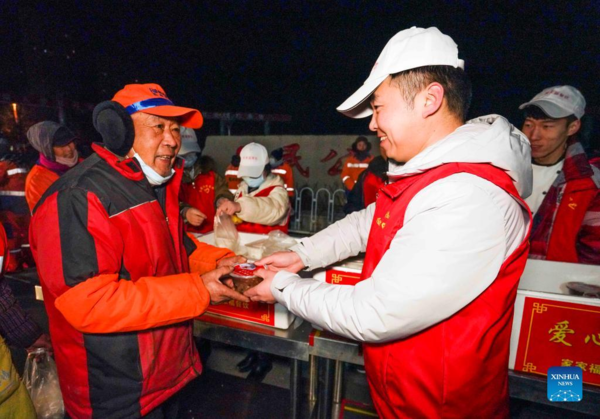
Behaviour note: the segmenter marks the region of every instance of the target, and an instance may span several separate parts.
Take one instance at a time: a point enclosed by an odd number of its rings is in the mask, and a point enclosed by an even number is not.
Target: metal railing
[[[305,233],[314,233],[324,228],[345,216],[342,209],[346,201],[344,190],[342,189],[331,190],[327,188],[320,188],[315,191],[310,187],[307,186],[295,191],[294,212],[290,224],[290,232],[302,234]]]

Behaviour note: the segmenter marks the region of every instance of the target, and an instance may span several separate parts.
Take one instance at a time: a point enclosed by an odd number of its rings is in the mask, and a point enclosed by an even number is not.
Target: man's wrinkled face
[[[528,138],[531,144],[531,150],[532,158],[536,163],[543,164],[552,164],[558,161],[562,156],[566,148],[566,143],[569,136],[574,134],[579,128],[579,121],[575,121],[569,124],[567,118],[553,119],[536,119],[528,117],[523,124],[522,131]]]
[[[181,146],[180,125],[177,118],[163,117],[137,112],[132,117],[134,124],[135,134],[133,148],[145,163],[163,177],[169,175],[173,166],[178,152]]]
[[[76,147],[74,142],[71,142],[67,144],[62,146],[54,146],[52,147],[55,158],[57,157],[61,158],[70,159],[74,158],[75,154]]]
[[[416,105],[422,100],[419,93],[415,99],[415,104],[410,104],[405,101],[398,86],[392,83],[389,76],[375,91],[371,99],[371,106],[373,110],[373,115],[369,125],[370,129],[375,132],[380,141],[380,146],[388,157],[400,162],[406,162],[420,152],[423,146],[422,142],[418,137],[422,120],[416,110]]]

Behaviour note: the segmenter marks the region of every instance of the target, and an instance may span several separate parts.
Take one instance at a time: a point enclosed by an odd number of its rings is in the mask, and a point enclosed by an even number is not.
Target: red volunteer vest
[[[508,417],[508,364],[511,327],[518,282],[526,263],[528,251],[527,239],[504,262],[494,282],[472,302],[449,318],[416,334],[404,339],[378,344],[365,344],[364,358],[367,375],[375,407],[382,418],[495,418]],[[467,164],[453,163],[439,166],[424,173],[402,179],[385,187],[379,195],[367,247],[362,279],[370,277],[396,234],[402,227],[407,206],[417,193],[435,181],[457,173],[469,173],[487,180],[501,188],[525,206],[508,175],[504,171],[487,164]]]
[[[363,199],[365,208],[372,203],[376,201],[378,192],[381,188],[385,186],[385,183],[382,179],[371,172],[368,172],[365,176],[363,183]]]
[[[186,223],[186,231],[205,234],[213,230],[214,219],[216,211],[214,206],[215,194],[215,175],[212,170],[205,174],[200,174],[190,183],[182,183],[181,189],[181,195],[180,200],[198,209],[207,216],[203,223],[196,227]]]
[[[243,232],[259,234],[268,234],[270,231],[279,230],[287,234],[288,232],[289,214],[288,210],[288,215],[284,225],[278,225],[270,226],[256,223],[244,222],[235,226],[239,232]],[[264,189],[258,192],[254,197],[268,197],[272,190],[278,187],[283,187],[278,185],[275,185]],[[240,193],[240,197],[242,196]]]
[[[577,247],[578,235],[586,213],[592,202],[595,198],[598,192],[594,183],[589,177],[568,182],[565,188],[564,193],[553,223],[551,235],[547,247],[545,260],[564,262],[579,263],[579,258],[577,252]],[[541,244],[545,244],[545,241],[535,239],[535,232],[532,236],[532,243]],[[542,230],[538,234],[543,235]]]

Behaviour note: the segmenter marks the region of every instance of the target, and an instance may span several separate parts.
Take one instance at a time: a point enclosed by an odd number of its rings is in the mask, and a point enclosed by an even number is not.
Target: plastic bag
[[[236,228],[231,216],[223,214],[219,216],[215,216],[214,225],[214,229],[215,245],[219,247],[224,247],[229,249],[234,252],[237,250],[239,241],[239,236]]]
[[[38,348],[28,354],[25,366],[24,375],[24,382],[34,405],[38,419],[62,419],[64,416],[64,405],[61,391],[59,385],[58,377],[55,362],[46,350],[42,348]]]
[[[245,245],[245,254],[249,259],[258,260],[270,255],[276,252],[286,250],[298,243],[295,239],[278,230],[274,230],[268,233],[268,238],[259,240]]]

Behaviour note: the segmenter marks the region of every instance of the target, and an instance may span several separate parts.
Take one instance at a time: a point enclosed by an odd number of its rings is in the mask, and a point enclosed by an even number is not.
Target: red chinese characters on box
[[[326,271],[326,277],[325,279],[327,283],[339,285],[355,285],[360,282],[361,272],[353,272],[342,270],[335,269],[331,269]]]
[[[600,307],[537,298],[525,297],[524,307],[515,365],[516,370],[547,376],[548,367],[561,366],[578,366],[583,370],[583,383],[600,386]]]
[[[247,321],[271,326],[275,326],[275,319],[274,306],[275,305],[255,302],[249,302],[247,303],[232,300],[224,304],[210,306],[207,311],[211,313]]]

